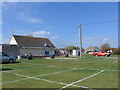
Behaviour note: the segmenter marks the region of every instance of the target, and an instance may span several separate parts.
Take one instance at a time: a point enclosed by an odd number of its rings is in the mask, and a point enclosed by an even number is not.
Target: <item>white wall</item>
[[[11,40],[10,40],[9,44],[14,45],[18,45],[14,37],[12,36]]]
[[[30,53],[33,55],[44,55],[44,50],[36,49],[20,49],[20,55],[23,55],[24,56],[27,51],[28,55]]]
[[[79,51],[80,50],[73,50],[72,53],[73,56],[77,56]]]
[[[27,51],[28,55],[30,53],[35,56],[36,55],[45,55],[45,51],[44,49],[29,49],[31,48],[27,49],[24,48],[20,49],[20,55],[23,55],[24,56]],[[49,51],[49,55],[53,55],[54,53],[54,49],[47,49],[46,51]]]
[[[49,55],[54,55],[54,50],[49,50]]]
[[[2,44],[0,47],[0,52],[2,52]]]

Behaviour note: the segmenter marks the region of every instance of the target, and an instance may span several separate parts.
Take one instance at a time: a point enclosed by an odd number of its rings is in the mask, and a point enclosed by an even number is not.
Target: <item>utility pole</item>
[[[82,57],[82,27],[81,23],[79,29],[80,41],[80,60]]]

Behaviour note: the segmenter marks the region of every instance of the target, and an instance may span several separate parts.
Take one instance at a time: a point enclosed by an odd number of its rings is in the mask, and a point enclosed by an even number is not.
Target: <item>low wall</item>
[[[2,52],[3,52],[11,56],[17,57],[20,53],[20,47],[19,46],[9,45],[2,45]]]

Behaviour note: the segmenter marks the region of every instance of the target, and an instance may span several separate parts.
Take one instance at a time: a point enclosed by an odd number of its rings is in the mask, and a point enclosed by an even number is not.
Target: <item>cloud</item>
[[[28,23],[41,23],[42,21],[43,20],[30,16],[31,13],[29,12],[21,12],[17,14],[19,18],[20,19]]]
[[[53,36],[51,37],[49,38],[51,39],[58,39],[58,36]]]
[[[24,0],[4,0],[1,2],[22,2]]]
[[[90,40],[96,38],[92,36],[87,36],[89,37],[83,37],[84,40]]]
[[[83,40],[88,41],[88,40],[93,41],[99,41],[104,42],[110,40],[110,38],[101,36],[86,36],[88,37],[83,37]]]
[[[21,6],[21,5],[23,5],[23,4],[20,4],[20,2],[4,2],[2,3],[2,9],[3,9],[3,12],[7,12],[7,11],[13,10],[14,11],[17,18],[25,22],[27,22],[27,23],[41,23],[42,21],[41,19],[37,18],[35,16],[32,16],[33,13],[34,13],[34,11],[32,11],[28,8],[29,6],[27,7],[27,6],[25,7],[25,6]],[[17,10],[20,8],[23,10],[18,12]],[[30,6],[31,4],[29,4]],[[27,5],[28,5],[28,4]],[[21,7],[20,6],[21,6]]]
[[[0,20],[0,28],[3,23],[1,19]]]
[[[51,33],[43,30],[41,31],[34,32],[32,33],[28,33],[24,35],[33,36],[45,36],[50,34]]]
[[[2,9],[6,11],[10,9],[11,8],[17,8],[18,4],[18,2],[2,2],[1,6],[2,4]]]
[[[2,44],[8,44],[10,40],[11,39],[4,39],[3,37],[1,41],[0,39],[0,44],[2,41]]]
[[[0,31],[0,45],[2,42],[2,33]]]
[[[110,38],[105,38],[104,37],[103,42],[110,40]]]
[[[87,37],[83,37],[83,45],[88,46],[98,46],[98,47],[105,43],[108,43],[113,44],[111,43],[112,39],[108,37],[98,36],[85,36]]]

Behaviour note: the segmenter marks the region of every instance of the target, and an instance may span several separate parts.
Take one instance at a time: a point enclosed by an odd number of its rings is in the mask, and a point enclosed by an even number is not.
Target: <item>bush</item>
[[[66,54],[66,57],[69,57],[69,54]]]
[[[118,55],[120,55],[120,47],[116,48],[113,49],[113,54]]]

